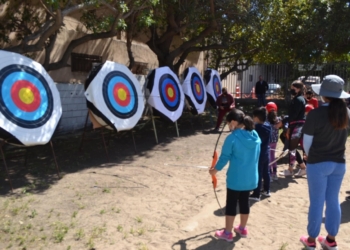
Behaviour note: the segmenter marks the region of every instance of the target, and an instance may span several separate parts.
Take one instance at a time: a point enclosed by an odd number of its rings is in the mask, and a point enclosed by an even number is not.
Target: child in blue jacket
[[[260,147],[261,141],[257,133],[254,129],[254,124],[252,118],[244,114],[242,110],[234,109],[227,115],[226,120],[230,130],[232,133],[227,136],[223,145],[221,154],[215,167],[208,172],[212,175],[214,175],[219,171],[223,169],[229,161],[229,167],[227,171],[226,183],[227,187],[226,205],[226,209],[225,213],[226,217],[226,222],[225,229],[216,232],[215,236],[220,239],[223,239],[230,242],[233,241],[233,237],[232,232],[234,220],[237,213],[236,209],[238,201],[239,205],[240,217],[240,225],[235,227],[234,226],[234,231],[242,237],[246,237],[248,233],[246,226],[250,212],[249,197],[250,191],[256,188],[258,183],[258,161],[260,153]]]
[[[253,119],[255,123],[255,129],[261,140],[261,147],[259,160],[258,167],[259,178],[257,187],[249,198],[250,200],[260,201],[261,188],[262,184],[262,179],[264,182],[263,187],[264,191],[261,193],[265,196],[270,197],[270,171],[269,167],[270,157],[270,149],[271,133],[272,129],[269,123],[266,121],[267,117],[267,113],[265,107],[261,107],[253,110]]]

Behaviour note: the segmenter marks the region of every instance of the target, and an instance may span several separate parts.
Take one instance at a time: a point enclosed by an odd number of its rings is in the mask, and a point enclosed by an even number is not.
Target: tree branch
[[[101,39],[110,38],[116,35],[117,34],[116,25],[119,19],[115,18],[110,30],[107,32],[100,33],[96,34],[88,34],[80,38],[71,41],[64,53],[62,57],[58,62],[52,63],[48,65],[46,70],[49,71],[56,70],[66,66],[69,59],[74,48],[75,48],[80,45],[89,41]]]
[[[53,24],[48,28],[45,30],[43,30],[39,40],[35,44],[29,45],[27,45],[25,39],[23,41],[20,45],[15,46],[8,48],[4,50],[9,51],[20,53],[21,54],[29,52],[34,52],[42,50],[48,38],[61,27],[62,21],[62,14],[60,10],[58,8],[57,12],[56,17]]]

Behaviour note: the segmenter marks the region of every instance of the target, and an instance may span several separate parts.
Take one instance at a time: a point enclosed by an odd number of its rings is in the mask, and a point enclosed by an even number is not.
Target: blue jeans
[[[266,99],[265,94],[258,94],[256,95],[258,100],[257,106],[260,107],[262,106],[266,106]]]
[[[322,163],[307,164],[307,176],[309,191],[309,197],[310,201],[307,230],[310,237],[315,238],[319,235],[322,219],[324,203],[326,203],[325,218],[325,227],[329,235],[336,236],[338,232],[341,220],[341,209],[338,198],[341,185],[346,169],[345,163],[327,162],[320,162]]]
[[[269,155],[265,157],[264,158],[264,159],[259,160],[258,167],[258,175],[259,179],[258,180],[258,184],[257,188],[253,191],[252,196],[255,197],[260,197],[262,182],[263,179],[264,183],[263,187],[264,191],[270,191],[270,178]]]

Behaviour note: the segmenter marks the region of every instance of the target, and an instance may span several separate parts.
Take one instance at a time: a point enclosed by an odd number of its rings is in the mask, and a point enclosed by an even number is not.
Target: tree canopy
[[[114,37],[123,30],[126,34],[127,46],[131,66],[134,62],[131,47],[132,41],[146,35],[147,39],[143,41],[157,56],[160,66],[168,66],[177,72],[190,53],[204,51],[212,68],[224,67],[223,78],[231,72],[243,70],[253,63],[319,63],[332,60],[349,60],[350,44],[350,2],[345,0],[253,0],[247,1],[237,0],[74,0],[0,0],[0,45],[2,49],[24,54],[46,50],[44,66],[47,70],[54,70],[65,67],[72,51],[78,46],[92,40]],[[58,62],[50,62],[50,54],[62,26],[64,17],[76,15],[88,31],[84,36],[71,41]]]

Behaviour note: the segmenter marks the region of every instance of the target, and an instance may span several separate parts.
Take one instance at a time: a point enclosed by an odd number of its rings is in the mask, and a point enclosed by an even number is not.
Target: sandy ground
[[[67,141],[57,142],[56,146],[61,150],[56,154],[64,176],[58,180],[55,176],[52,163],[29,164],[29,168],[49,168],[49,173],[35,172],[19,172],[13,178],[15,193],[9,191],[7,182],[2,182],[2,196],[0,196],[0,249],[163,249],[183,250],[188,249],[206,250],[219,249],[229,250],[234,249],[279,249],[290,250],[303,249],[298,237],[306,233],[308,206],[307,178],[280,177],[278,181],[271,183],[272,196],[251,204],[251,214],[248,222],[249,234],[248,238],[235,237],[233,244],[214,238],[214,231],[224,227],[224,220],[215,197],[208,172],[214,147],[218,134],[205,133],[200,129],[183,132],[180,125],[180,135],[177,139],[173,126],[166,129],[167,133],[159,134],[160,142],[156,146],[152,132],[135,139],[138,153],[134,154],[131,137],[113,139],[109,147],[110,162],[108,164],[100,141],[89,143],[90,147],[80,154],[76,153],[75,149],[79,142],[78,136],[68,145]],[[350,174],[348,170],[339,195],[343,214],[340,230],[337,238],[339,249],[350,249],[350,202],[345,202],[345,191],[350,189]],[[225,181],[226,168],[218,174],[218,184],[217,193],[220,203],[224,207],[226,190]],[[227,127],[219,142],[218,151],[228,133]],[[279,164],[279,170],[287,169],[282,160]],[[321,234],[326,234],[323,224]],[[349,148],[346,156],[349,163]],[[51,156],[48,151],[41,154]],[[235,226],[240,221],[236,217]],[[40,158],[40,152],[36,158]]]

